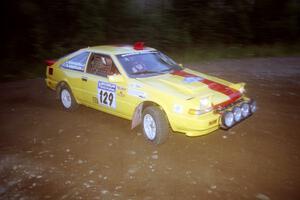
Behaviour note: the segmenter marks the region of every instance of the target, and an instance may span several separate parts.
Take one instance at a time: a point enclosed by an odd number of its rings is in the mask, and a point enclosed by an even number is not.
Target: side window
[[[107,75],[119,74],[119,72],[112,60],[110,56],[98,54],[92,54],[89,60],[89,61],[86,72],[92,74],[107,77]]]
[[[85,65],[87,61],[88,55],[89,57],[89,52],[84,52],[80,54],[74,57],[73,57],[67,61],[65,62],[61,65],[63,68],[75,70],[84,72]]]

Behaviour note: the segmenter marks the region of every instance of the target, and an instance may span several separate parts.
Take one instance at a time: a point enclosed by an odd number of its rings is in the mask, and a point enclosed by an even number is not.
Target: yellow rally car
[[[244,95],[245,83],[234,84],[221,79],[217,78],[185,68],[175,62],[171,58],[152,48],[144,47],[143,43],[139,42],[132,46],[99,46],[82,49],[55,61],[47,61],[46,82],[48,87],[56,91],[63,108],[68,111],[72,111],[80,104],[108,113],[130,120],[133,129],[141,123],[144,136],[155,144],[160,144],[166,140],[171,129],[176,132],[180,132],[190,136],[197,136],[209,133],[219,128],[227,129],[253,114],[256,110],[256,102]]]

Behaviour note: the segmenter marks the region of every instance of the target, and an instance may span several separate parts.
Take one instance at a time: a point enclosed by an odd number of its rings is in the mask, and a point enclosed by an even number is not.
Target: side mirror
[[[122,75],[118,74],[119,75],[113,74],[115,75],[108,75],[108,80],[113,83],[117,83],[122,82],[124,81],[124,77]]]

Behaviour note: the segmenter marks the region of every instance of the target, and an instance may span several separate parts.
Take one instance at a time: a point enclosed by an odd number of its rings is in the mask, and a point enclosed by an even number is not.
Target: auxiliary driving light
[[[234,119],[236,122],[240,121],[242,117],[242,111],[240,107],[233,107],[235,108],[231,111],[233,111]]]
[[[224,125],[228,128],[232,126],[234,123],[234,114],[232,112],[228,111],[229,112],[225,112],[223,115],[223,120],[222,118],[223,124]]]
[[[248,116],[250,113],[250,107],[248,103],[243,103],[241,106],[242,115],[244,118]]]
[[[256,101],[252,100],[250,103],[250,109],[251,113],[253,113],[257,110]]]

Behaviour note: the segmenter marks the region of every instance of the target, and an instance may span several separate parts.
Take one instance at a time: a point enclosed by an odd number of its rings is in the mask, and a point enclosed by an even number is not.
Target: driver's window
[[[108,75],[119,74],[119,72],[115,65],[114,64],[110,56],[93,53],[90,58],[89,61],[86,72],[92,74],[107,77]]]

